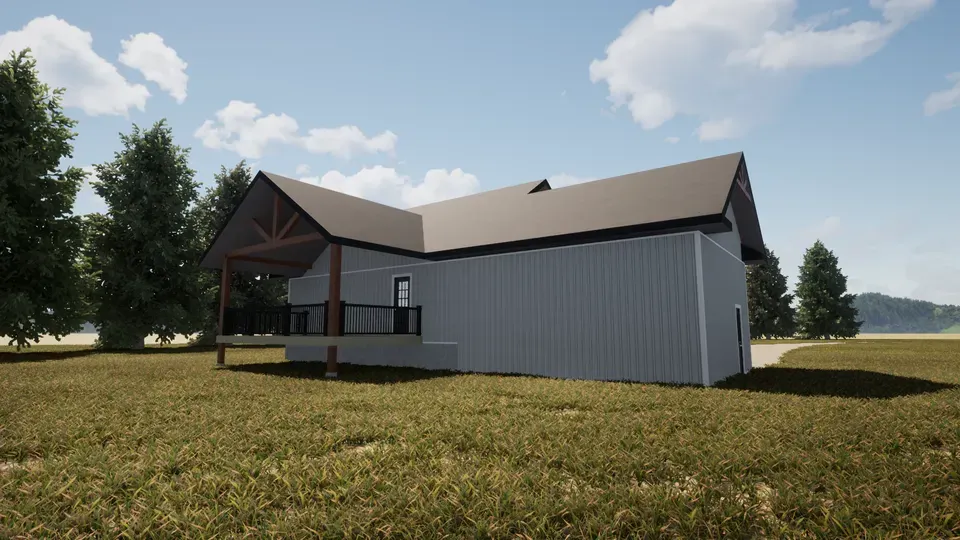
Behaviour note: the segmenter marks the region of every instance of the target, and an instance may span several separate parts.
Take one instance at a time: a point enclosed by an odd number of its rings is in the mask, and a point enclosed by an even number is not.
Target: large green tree
[[[58,338],[79,329],[84,319],[85,304],[79,265],[82,236],[82,219],[72,214],[76,196],[84,181],[85,173],[77,167],[62,168],[61,163],[71,156],[75,122],[63,114],[61,103],[62,89],[51,89],[39,81],[35,62],[26,49],[0,62],[0,336],[5,336],[19,348],[47,333]]]
[[[99,332],[98,345],[105,348],[142,348],[147,335],[156,334],[161,343],[170,342],[177,334],[190,335],[199,328],[202,308],[197,260],[201,249],[191,205],[196,201],[198,185],[188,162],[188,150],[175,144],[171,129],[162,120],[145,131],[135,125],[130,135],[121,135],[122,148],[111,161],[95,166],[98,179],[92,182],[94,189],[106,202],[108,214],[89,216],[90,240],[87,258],[97,283],[93,294],[94,310],[93,321]]]
[[[225,224],[234,208],[239,205],[252,179],[252,171],[245,161],[241,162],[229,170],[224,167],[214,176],[215,183],[201,198],[196,207],[198,230],[204,243],[208,244]],[[234,272],[232,278],[230,305],[234,307],[241,307],[257,305],[280,305],[285,301],[286,291],[286,281],[246,273]],[[204,271],[202,282],[203,297],[205,305],[201,330],[195,342],[199,344],[213,344],[217,333],[219,311],[221,270]]]
[[[837,257],[818,240],[806,251],[800,271],[797,293],[799,304],[797,323],[800,335],[808,339],[852,338],[858,335],[861,323],[857,321],[858,313],[854,303],[857,295],[847,293],[847,280],[840,270]]]
[[[779,338],[792,337],[795,332],[795,311],[792,305],[794,296],[788,293],[787,279],[781,270],[779,260],[773,251],[764,246],[765,260],[762,264],[750,266],[747,271],[747,290],[751,335],[766,338]]]

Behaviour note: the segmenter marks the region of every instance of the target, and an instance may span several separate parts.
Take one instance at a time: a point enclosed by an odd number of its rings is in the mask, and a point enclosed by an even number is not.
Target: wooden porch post
[[[229,257],[225,257],[223,263],[220,290],[220,303],[219,312],[218,335],[223,335],[225,319],[225,310],[229,303],[231,284],[232,279],[231,261]],[[217,346],[217,365],[222,367],[225,363],[225,356],[226,344],[220,342]]]
[[[330,247],[329,282],[327,321],[328,335],[341,335],[340,307],[341,297],[341,275],[342,245],[332,243]],[[338,373],[338,346],[327,346],[327,360],[326,377],[336,378]]]

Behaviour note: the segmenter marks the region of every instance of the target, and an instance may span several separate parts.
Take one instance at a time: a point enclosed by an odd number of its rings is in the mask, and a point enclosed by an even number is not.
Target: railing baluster
[[[359,304],[349,304],[343,300],[336,308],[340,310],[340,328],[328,328],[327,314],[331,308],[329,301],[316,304],[231,308],[225,308],[223,334],[228,335],[358,335],[366,334],[381,335],[399,334],[404,335],[422,335],[422,306],[415,307]]]

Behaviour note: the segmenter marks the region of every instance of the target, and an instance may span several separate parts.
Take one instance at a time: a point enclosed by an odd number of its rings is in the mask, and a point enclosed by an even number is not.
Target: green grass
[[[156,349],[139,354],[103,354],[54,346],[0,359],[0,537],[100,536],[165,537],[255,536],[398,537],[622,537],[626,536],[715,537],[948,537],[960,534],[960,341],[888,341],[805,348],[790,352],[782,364],[727,381],[721,389],[439,373],[395,369],[346,367],[340,381],[323,380],[323,367],[283,364],[281,350],[246,348],[229,351],[230,369],[215,370],[212,350]]]
[[[846,340],[826,340],[810,339],[788,338],[782,339],[751,339],[751,344],[786,344],[809,343],[828,343],[844,341]]]

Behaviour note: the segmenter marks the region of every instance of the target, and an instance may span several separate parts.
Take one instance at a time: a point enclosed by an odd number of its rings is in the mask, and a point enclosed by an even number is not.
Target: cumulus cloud
[[[364,168],[352,175],[346,175],[337,170],[330,171],[319,177],[302,177],[301,180],[326,188],[396,207],[405,208],[422,205],[476,193],[480,187],[477,177],[458,168],[451,171],[444,169],[433,169],[428,171],[422,180],[416,181],[392,168],[380,166]]]
[[[948,80],[954,83],[953,87],[948,89],[931,93],[926,99],[924,103],[924,111],[925,115],[930,116],[952,109],[960,105],[960,72],[946,76]]]
[[[679,115],[690,115],[704,122],[698,131],[702,141],[741,135],[773,110],[780,87],[792,81],[786,76],[803,70],[853,64],[877,52],[901,29],[933,6],[936,0],[870,0],[870,6],[878,13],[878,19],[837,24],[838,19],[848,15],[847,9],[818,14],[806,20],[795,19],[797,0],[675,0],[670,4],[642,10],[606,48],[606,56],[591,63],[589,70],[591,81],[607,83],[610,99],[616,107],[626,106],[635,121],[644,129],[654,129]]]
[[[302,140],[303,145],[309,152],[317,154],[326,154],[347,159],[359,154],[392,153],[396,147],[397,137],[392,131],[386,131],[369,138],[356,126],[343,126],[336,128],[312,128]]]
[[[216,120],[207,120],[193,133],[208,148],[230,150],[245,158],[261,158],[267,146],[273,143],[294,145],[316,154],[325,154],[347,159],[360,154],[393,153],[398,137],[389,130],[368,138],[357,126],[343,126],[336,128],[317,128],[309,130],[306,135],[300,135],[297,121],[284,113],[264,115],[255,103],[232,100],[227,106],[215,113]]]
[[[744,131],[742,125],[738,124],[733,118],[726,118],[721,120],[709,121],[703,122],[695,131],[701,141],[715,141],[736,138],[742,135]]]
[[[126,66],[136,69],[148,80],[157,84],[160,88],[168,93],[179,103],[183,103],[187,96],[187,87],[188,77],[186,73],[187,63],[181,59],[175,50],[165,44],[162,37],[154,33],[139,33],[126,40],[121,41],[122,52],[119,57],[119,61]]]
[[[63,106],[79,108],[89,115],[127,115],[131,107],[143,111],[150,93],[144,85],[131,83],[122,76],[114,65],[97,54],[92,48],[93,38],[91,34],[53,15],[32,19],[22,29],[0,34],[0,53],[5,59],[12,52],[30,48],[32,56],[36,59],[38,71],[42,80],[53,87],[65,88]]]

